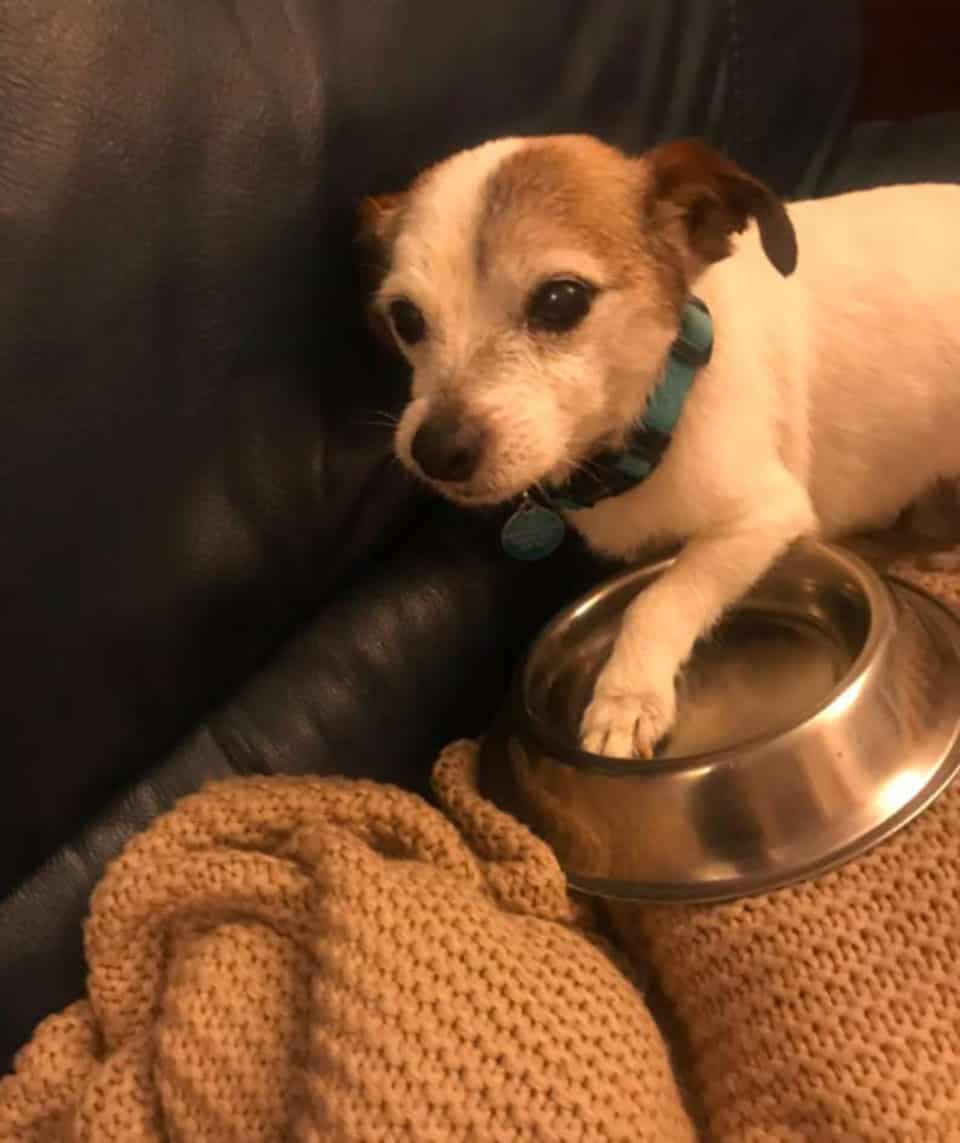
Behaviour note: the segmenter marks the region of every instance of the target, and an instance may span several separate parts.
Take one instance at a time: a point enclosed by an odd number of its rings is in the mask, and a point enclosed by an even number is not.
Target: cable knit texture
[[[448,748],[437,764],[434,780],[450,818],[410,794],[368,782],[282,777],[241,779],[216,784],[185,800],[130,843],[96,889],[86,930],[88,999],[43,1022],[0,1087],[0,1139],[6,1143],[183,1141],[187,1143],[429,1141],[602,1141],[687,1143],[694,1137],[678,1095],[660,1033],[637,991],[568,899],[561,871],[546,846],[474,793],[475,746],[465,743]]]

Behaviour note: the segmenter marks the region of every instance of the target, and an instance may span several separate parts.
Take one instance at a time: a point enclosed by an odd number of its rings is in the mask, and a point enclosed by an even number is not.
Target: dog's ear
[[[363,265],[364,287],[369,297],[373,295],[390,266],[393,244],[400,227],[406,192],[365,197],[362,201],[358,211],[358,240],[360,245]],[[369,324],[379,340],[392,350],[397,350],[397,345],[392,331],[380,312],[371,304],[367,308]]]
[[[358,212],[358,238],[368,258],[382,274],[388,267],[393,244],[399,229],[406,198],[405,192],[367,196],[362,200]]]
[[[797,261],[797,243],[794,229],[784,204],[769,187],[699,140],[682,140],[659,145],[642,157],[649,173],[645,199],[648,219],[655,225],[668,225],[678,217],[682,220],[686,242],[693,258],[702,268],[731,254],[731,236],[744,230],[751,218],[756,220],[763,250],[774,267],[785,277],[794,271]]]

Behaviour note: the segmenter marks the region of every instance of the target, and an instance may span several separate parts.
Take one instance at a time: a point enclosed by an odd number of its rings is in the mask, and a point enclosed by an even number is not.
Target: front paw
[[[675,713],[675,697],[672,685],[661,689],[646,687],[628,691],[616,690],[604,687],[602,676],[581,721],[581,741],[585,751],[602,756],[627,759],[635,757],[650,759],[657,744],[671,728]]]

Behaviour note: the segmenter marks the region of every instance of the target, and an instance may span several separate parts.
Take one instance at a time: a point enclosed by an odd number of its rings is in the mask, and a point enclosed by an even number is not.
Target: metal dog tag
[[[560,515],[525,496],[521,504],[505,523],[501,531],[501,545],[505,553],[515,559],[532,562],[549,556],[561,545],[566,532],[566,524]]]

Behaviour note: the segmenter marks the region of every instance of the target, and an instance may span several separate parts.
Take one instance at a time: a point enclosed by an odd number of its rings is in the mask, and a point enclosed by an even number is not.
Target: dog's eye
[[[572,329],[585,318],[591,307],[595,293],[595,288],[581,281],[574,279],[559,278],[546,281],[532,293],[527,306],[527,320],[530,328],[551,332],[564,332]]]
[[[409,345],[416,344],[425,337],[427,330],[426,322],[422,312],[413,302],[406,298],[399,298],[392,301],[389,306],[389,315],[394,329],[400,340]]]

